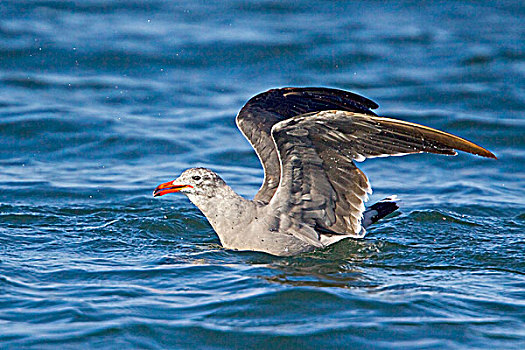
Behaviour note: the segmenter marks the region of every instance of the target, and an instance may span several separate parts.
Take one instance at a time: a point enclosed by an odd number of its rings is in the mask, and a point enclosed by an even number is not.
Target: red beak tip
[[[185,188],[194,188],[190,185],[175,185],[174,186],[172,182],[168,182],[160,185],[153,191],[153,196],[155,197],[164,195],[170,193],[175,193]]]

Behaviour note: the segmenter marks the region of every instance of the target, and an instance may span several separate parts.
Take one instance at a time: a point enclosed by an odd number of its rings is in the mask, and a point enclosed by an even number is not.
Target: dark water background
[[[210,349],[243,348],[516,349],[525,347],[525,116],[525,5],[519,1],[433,2],[228,1],[1,1],[0,9],[0,348],[206,348]],[[223,250],[205,218],[182,196],[151,197],[153,188],[195,165],[216,169],[240,194],[253,197],[263,176],[257,157],[234,125],[234,116],[247,99],[258,92],[281,86],[332,86],[358,92],[380,103],[380,114],[437,127],[478,142],[498,155],[498,162],[464,154],[454,157],[423,155],[371,160],[361,164],[375,189],[371,202],[395,193],[404,201],[402,212],[376,226],[365,240],[345,241],[325,251],[293,258],[276,258],[264,254]]]

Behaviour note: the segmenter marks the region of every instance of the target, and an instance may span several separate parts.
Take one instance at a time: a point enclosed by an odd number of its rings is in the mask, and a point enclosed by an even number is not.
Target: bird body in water
[[[326,88],[283,88],[266,91],[250,99],[237,115],[236,122],[257,153],[265,171],[264,182],[252,201],[238,195],[213,171],[203,168],[187,169],[175,180],[159,185],[154,192],[154,197],[175,192],[184,193],[204,214],[217,234],[223,246],[230,249],[260,251],[279,256],[289,256],[326,247],[346,238],[361,238],[366,235],[366,227],[399,208],[393,198],[388,198],[365,210],[364,204],[371,190],[368,178],[354,163],[370,158],[426,152],[453,156],[459,150],[489,158],[496,158],[491,152],[464,139],[432,128],[404,121],[381,117],[372,112],[378,105],[369,99],[346,91]]]

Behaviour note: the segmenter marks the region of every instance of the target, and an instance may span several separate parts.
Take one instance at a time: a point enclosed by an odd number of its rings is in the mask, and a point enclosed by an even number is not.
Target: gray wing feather
[[[263,166],[265,177],[262,185],[254,199],[268,204],[279,184],[281,171],[279,160],[271,134],[271,129],[276,123],[301,114],[326,110],[340,110],[358,112],[366,114],[375,115],[370,109],[374,109],[378,107],[376,103],[366,98],[350,92],[335,89],[315,87],[310,88],[289,88],[273,89],[255,96],[248,101],[236,117],[236,122],[238,127],[254,148]]]
[[[278,153],[281,166],[280,185],[269,204],[281,220],[280,230],[291,233],[306,241],[321,240],[320,234],[345,235],[359,237],[364,236],[364,230],[361,226],[361,220],[367,195],[371,190],[369,182],[364,173],[356,167],[353,161],[373,157],[427,152],[440,154],[455,155],[455,149],[491,158],[496,158],[492,153],[468,141],[447,133],[413,123],[363,114],[341,111],[324,111],[294,117],[280,122],[272,128],[272,134]]]

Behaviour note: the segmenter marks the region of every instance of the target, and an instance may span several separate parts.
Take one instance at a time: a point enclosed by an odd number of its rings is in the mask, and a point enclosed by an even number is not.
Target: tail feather
[[[363,213],[362,225],[365,229],[379,220],[392,213],[397,210],[399,206],[397,202],[398,200],[397,196],[393,195],[382,200],[376,203],[370,207],[366,209]]]

